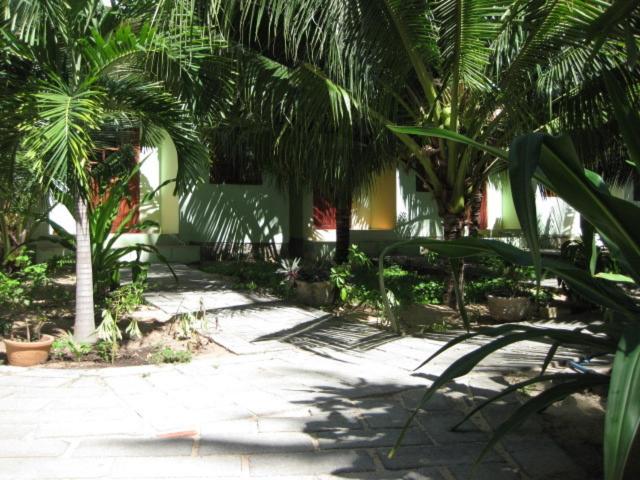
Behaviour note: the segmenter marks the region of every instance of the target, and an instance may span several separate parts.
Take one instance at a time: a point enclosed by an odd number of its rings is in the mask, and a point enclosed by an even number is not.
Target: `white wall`
[[[244,185],[222,185],[205,183],[196,187],[194,191],[180,198],[180,237],[186,241],[209,243],[253,243],[277,245],[287,241],[289,233],[288,204],[287,195],[281,191],[267,178],[262,186]]]
[[[402,237],[436,237],[442,235],[442,224],[437,212],[437,207],[434,201],[431,193],[416,191],[416,176],[413,172],[408,171],[401,167],[396,170],[396,211],[397,215],[396,228],[397,233]]]

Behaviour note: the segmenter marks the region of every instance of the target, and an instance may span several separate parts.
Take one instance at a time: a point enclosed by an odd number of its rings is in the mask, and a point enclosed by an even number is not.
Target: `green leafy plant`
[[[94,351],[101,360],[108,363],[113,363],[112,357],[113,353],[113,346],[109,341],[98,340],[93,347]]]
[[[279,267],[275,263],[263,261],[219,261],[205,266],[202,269],[207,272],[232,277],[238,281],[234,286],[238,288],[244,289],[252,291],[259,290],[263,290],[272,293],[282,293],[281,277],[276,273]]]
[[[69,332],[65,332],[65,334],[55,339],[52,345],[51,352],[53,356],[61,359],[70,356],[77,362],[92,352],[93,348],[91,344],[75,341],[72,334]]]
[[[187,350],[175,350],[170,347],[165,346],[150,355],[149,360],[153,363],[157,364],[168,363],[168,364],[175,363],[189,363],[192,359],[192,353]]]
[[[122,339],[122,333],[117,323],[116,319],[109,310],[105,309],[102,312],[102,320],[95,333],[100,341],[101,339],[103,346],[99,347],[104,350],[103,353],[107,353],[107,347],[108,349],[108,355],[106,355],[111,364],[115,362],[119,349],[119,344]]]
[[[27,306],[31,303],[26,294],[26,291],[21,280],[12,277],[1,272],[0,273],[0,305],[6,308],[13,308]]]
[[[330,280],[338,292],[340,300],[346,304],[352,303],[362,296],[362,289],[353,283],[353,277],[356,270],[370,268],[372,264],[368,257],[354,244],[349,247],[348,262],[331,267]]]
[[[199,301],[199,308],[196,313],[190,312],[180,314],[175,317],[171,329],[174,333],[175,337],[180,340],[190,340],[201,332],[209,330],[209,319],[207,316],[204,301],[205,300],[201,297]]]
[[[116,318],[119,318],[134,311],[137,307],[144,303],[143,292],[144,294],[144,285],[137,282],[131,282],[133,283],[126,284],[109,293],[105,301],[106,308],[107,308],[113,313]]]
[[[437,305],[442,303],[446,288],[443,281],[434,281],[419,282],[413,286],[413,296],[415,299],[416,303],[424,304]]]
[[[175,336],[179,339],[191,339],[196,332],[196,317],[191,313],[184,313],[179,315],[178,315],[174,321]]]
[[[0,318],[0,336],[3,337],[9,337],[11,334],[12,327],[13,323],[12,321],[4,318]]]
[[[8,318],[3,319],[3,331],[6,336],[16,335],[28,341],[33,341],[39,339],[41,330],[46,322],[46,317],[42,314],[40,304],[43,288],[49,285],[50,281],[47,263],[33,264],[31,258],[33,254],[22,249],[14,258],[13,266],[14,270],[8,274],[0,271],[0,305],[3,309],[2,314],[9,314]],[[12,318],[18,312],[25,313],[25,318],[23,328],[19,329],[14,328]]]
[[[506,434],[523,423],[528,416],[569,395],[590,387],[608,385],[609,391],[605,421],[604,456],[605,479],[621,480],[640,425],[640,306],[637,300],[616,283],[622,281],[637,285],[640,281],[640,224],[631,220],[640,216],[640,207],[611,194],[599,176],[583,167],[570,140],[566,137],[532,134],[516,138],[512,143],[509,154],[456,134],[455,140],[476,148],[484,149],[509,161],[509,173],[516,211],[530,250],[524,251],[500,242],[472,239],[445,242],[433,241],[415,241],[452,259],[496,255],[517,266],[534,267],[538,279],[544,270],[561,278],[573,289],[603,309],[606,321],[574,331],[513,325],[479,329],[451,340],[423,364],[463,341],[478,336],[487,336],[491,341],[454,361],[434,382],[426,392],[420,404],[421,409],[439,388],[456,378],[466,374],[488,355],[506,346],[523,341],[548,342],[553,345],[541,367],[541,376],[526,382],[544,385],[550,378],[556,381],[516,410],[494,433],[481,456]],[[534,179],[553,191],[583,216],[583,240],[590,259],[586,269],[566,261],[544,256],[540,253],[535,197]],[[597,349],[615,356],[611,375],[575,373],[569,374],[543,375],[559,345],[580,346]],[[595,273],[593,257],[595,232],[604,240],[624,274]],[[618,120],[640,127],[640,117],[615,98],[620,95],[621,87],[610,85],[610,91]],[[406,133],[454,138],[450,132],[434,129],[400,129]],[[384,292],[383,262],[388,250],[381,255],[379,263],[381,288]],[[503,396],[503,392],[481,405],[485,406]],[[640,170],[640,155],[631,159]],[[465,317],[464,305],[459,296],[460,313]],[[523,388],[522,383],[508,388]],[[388,314],[393,315],[392,309],[387,307]]]
[[[110,183],[108,190],[102,193],[89,209],[89,221],[95,292],[99,298],[104,298],[110,290],[116,289],[120,284],[120,271],[125,268],[131,269],[135,284],[146,279],[147,262],[141,262],[140,257],[143,252],[154,255],[168,267],[176,279],[173,269],[167,260],[154,245],[139,243],[117,247],[117,243],[125,234],[159,228],[159,224],[152,220],[136,221],[140,211],[152,204],[159,190],[172,181],[165,182],[152,191],[148,192],[134,205],[130,200],[130,183],[138,174],[143,163],[141,162],[120,177]],[[75,251],[75,237],[54,221],[47,220],[56,235],[41,236],[37,240],[46,240],[58,244],[71,251]],[[123,218],[120,217],[118,226],[114,228],[114,223],[119,215],[121,203],[125,201],[130,202],[131,207]],[[124,260],[130,254],[136,254],[136,260]]]
[[[594,272],[618,273],[619,269],[615,261],[605,247],[594,242],[591,246],[584,243],[582,239],[571,239],[562,243],[560,250],[560,256],[565,260],[575,265],[580,268],[588,269]],[[579,295],[572,289],[561,279],[559,279],[560,286],[566,291],[568,298],[582,306],[595,306],[586,298]]]

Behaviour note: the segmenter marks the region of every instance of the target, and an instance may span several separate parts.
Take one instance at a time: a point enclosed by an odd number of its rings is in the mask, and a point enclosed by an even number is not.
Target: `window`
[[[318,229],[329,230],[336,230],[336,208],[332,203],[323,196],[316,192],[314,192],[313,199],[313,217],[314,227]]]
[[[109,197],[112,186],[121,178],[126,178],[134,167],[139,163],[140,153],[139,142],[136,137],[136,131],[124,138],[107,142],[96,152],[92,162],[93,196],[92,202],[97,205],[103,202]],[[115,232],[130,215],[131,210],[135,210],[128,222],[129,227],[139,222],[139,213],[138,209],[140,198],[140,178],[139,172],[132,176],[128,183],[128,195],[120,201],[117,214],[111,226],[111,231]],[[126,141],[130,143],[121,143]]]
[[[262,173],[259,165],[252,153],[246,151],[244,155],[230,155],[219,152],[212,161],[210,172],[210,183],[215,184],[259,185],[262,185]]]

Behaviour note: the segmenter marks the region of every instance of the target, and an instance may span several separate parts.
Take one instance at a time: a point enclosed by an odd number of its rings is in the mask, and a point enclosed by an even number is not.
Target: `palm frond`
[[[102,89],[90,87],[73,91],[57,77],[50,77],[48,81],[42,82],[40,90],[34,95],[37,104],[32,123],[23,125],[22,129],[25,134],[26,155],[32,159],[36,168],[42,172],[46,184],[54,181],[65,182],[69,181],[88,189],[87,165],[94,148],[91,132],[99,129],[99,120],[102,116],[105,93]]]

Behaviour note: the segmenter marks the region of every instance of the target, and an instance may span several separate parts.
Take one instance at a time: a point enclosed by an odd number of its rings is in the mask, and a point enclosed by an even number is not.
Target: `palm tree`
[[[446,0],[227,0],[225,13],[237,8],[248,25],[249,41],[264,35],[286,53],[289,62],[314,66],[307,69],[322,79],[322,86],[308,94],[319,97],[333,91],[348,95],[351,109],[335,110],[339,115],[350,116],[355,109],[371,123],[391,126],[395,124],[445,128],[455,137],[456,133],[504,147],[515,134],[537,128],[553,129],[558,118],[575,109],[582,116],[598,116],[598,106],[585,100],[604,91],[601,72],[619,68],[625,60],[613,44],[593,55],[583,40],[582,32],[590,22],[604,12],[609,3],[586,0],[476,0],[472,1]],[[401,160],[414,170],[431,192],[443,222],[444,238],[461,237],[471,200],[482,186],[483,182],[499,165],[493,156],[436,136],[418,140],[394,128],[395,140],[405,147]]]
[[[292,61],[284,51],[275,48],[263,48],[260,44],[268,44],[267,37],[258,42],[246,41],[237,32],[227,31],[227,41],[235,47],[225,53],[234,60],[237,82],[234,101],[209,123],[211,150],[232,158],[242,157],[248,149],[261,163],[262,168],[274,178],[279,187],[290,194],[290,208],[294,215],[302,192],[310,190],[328,200],[336,207],[336,264],[347,261],[350,238],[352,199],[369,188],[376,176],[396,160],[391,147],[380,125],[372,124],[351,106],[348,94],[342,88],[327,88],[326,81],[313,65]],[[291,238],[298,239],[298,249],[288,254],[301,257],[302,232],[293,230]],[[238,26],[242,19],[236,18],[233,23]]]
[[[76,260],[76,311],[74,334],[78,341],[91,341],[95,330],[91,252],[88,217],[91,169],[90,160],[99,146],[98,137],[106,130],[139,130],[141,145],[156,145],[166,131],[175,143],[179,157],[178,190],[198,179],[207,161],[207,151],[198,139],[189,109],[173,84],[162,82],[166,77],[179,78],[182,91],[197,84],[197,63],[192,61],[207,48],[208,43],[151,27],[144,16],[153,13],[146,2],[113,2],[106,6],[102,0],[77,0],[66,2],[55,0],[1,0],[0,5],[3,14],[1,49],[5,64],[18,64],[22,66],[20,87],[13,94],[19,100],[16,114],[18,139],[16,154],[31,160],[33,168],[53,194],[72,195],[74,199],[77,243]]]
[[[568,122],[592,132],[605,121],[603,72],[622,69],[626,60],[613,41],[596,53],[584,42],[583,30],[606,11],[608,3],[585,0],[477,0],[471,1],[447,0],[227,0],[220,23],[232,31],[247,32],[241,42],[260,45],[263,51],[284,52],[284,64],[296,66],[295,82],[311,117],[323,114],[322,99],[329,99],[331,118],[335,125],[364,124],[375,131],[388,126],[388,135],[376,133],[375,139],[399,145],[397,158],[413,171],[431,193],[441,219],[444,239],[460,238],[468,223],[470,235],[477,231],[482,192],[486,179],[507,165],[493,155],[455,142],[459,133],[504,148],[514,135],[539,128],[553,133]],[[448,130],[450,136],[411,137],[411,130],[394,128],[397,124]],[[309,143],[314,130],[286,128],[291,145]],[[453,282],[450,278],[448,291],[449,305],[454,305]],[[272,68],[274,82],[282,81],[282,69]],[[304,165],[323,165],[311,153]],[[254,94],[268,97],[268,91],[256,88]],[[346,235],[341,233],[339,245],[345,245]],[[212,19],[221,10],[208,10]]]

